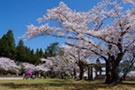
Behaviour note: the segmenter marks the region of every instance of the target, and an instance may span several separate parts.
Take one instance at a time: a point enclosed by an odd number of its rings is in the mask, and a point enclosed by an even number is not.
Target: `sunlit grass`
[[[135,81],[127,81],[122,84],[120,84],[116,86],[110,86],[103,83],[103,81],[83,81],[85,80],[79,81],[71,80],[55,79],[37,79],[33,80],[4,80],[6,81],[2,80],[0,82],[0,90],[135,90]]]

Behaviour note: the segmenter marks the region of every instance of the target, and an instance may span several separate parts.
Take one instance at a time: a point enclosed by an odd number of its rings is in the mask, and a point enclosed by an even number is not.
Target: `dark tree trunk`
[[[76,71],[77,70],[73,69],[73,73],[74,77],[73,75],[74,79],[76,79]]]
[[[82,80],[83,78],[84,73],[84,69],[83,66],[80,66],[80,70],[79,79]]]
[[[112,61],[107,61],[106,64],[106,78],[105,83],[108,84],[115,84],[119,81],[118,68],[119,63],[117,61],[116,63],[114,59],[112,63]]]
[[[110,84],[117,84],[119,80],[118,69],[119,64],[122,59],[123,55],[121,52],[119,55],[118,53],[118,56],[115,60],[114,56],[109,56],[109,58],[106,62],[106,78],[105,83]]]
[[[111,71],[111,77],[112,75],[111,79],[111,83],[115,84],[118,83],[119,79],[118,70],[118,66],[114,66]]]
[[[110,62],[108,61],[106,61],[106,75],[105,82],[106,84],[110,84],[111,83],[110,79],[111,81],[111,74],[110,70],[111,72]]]
[[[116,59],[113,58],[112,63],[112,68],[111,72],[112,76],[111,81],[112,84],[116,84],[119,83],[120,79],[118,74],[119,74],[118,70],[119,64],[123,57],[124,53],[119,53]]]
[[[84,69],[84,61],[83,63],[80,59],[78,62],[79,70],[80,68],[79,76],[79,80],[82,80],[83,79]]]

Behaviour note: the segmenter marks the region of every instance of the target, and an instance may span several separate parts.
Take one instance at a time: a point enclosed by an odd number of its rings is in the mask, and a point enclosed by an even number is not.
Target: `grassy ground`
[[[122,84],[120,84],[116,86],[109,86],[105,84],[103,84],[103,81],[78,81],[70,80],[54,79],[36,79],[34,80],[7,80],[3,81],[5,80],[0,80],[0,90],[135,90],[135,81],[126,81]]]

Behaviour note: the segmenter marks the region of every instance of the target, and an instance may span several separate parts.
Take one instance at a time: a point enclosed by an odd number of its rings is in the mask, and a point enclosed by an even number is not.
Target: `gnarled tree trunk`
[[[120,79],[118,73],[119,75],[118,68],[119,64],[122,59],[122,58],[124,54],[123,53],[119,53],[116,59],[114,58],[115,57],[110,55],[108,59],[107,61],[106,59],[106,78],[105,83],[110,84],[117,84],[119,80]]]
[[[105,82],[106,84],[110,84],[111,83],[110,80],[111,76],[110,69],[111,71],[110,62],[108,61],[106,61],[106,75]]]
[[[78,65],[80,70],[79,75],[79,80],[82,80],[83,79],[84,71],[84,63],[83,62],[79,60]]]

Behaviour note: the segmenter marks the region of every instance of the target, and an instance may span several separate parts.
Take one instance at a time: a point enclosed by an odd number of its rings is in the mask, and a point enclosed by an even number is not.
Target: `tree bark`
[[[119,79],[118,70],[119,62],[117,62],[114,60],[112,61],[107,61],[106,64],[106,78],[105,83],[108,84],[114,84],[118,83]]]
[[[76,79],[77,75],[76,77],[76,71],[77,70],[73,69],[73,73],[74,77],[73,75],[74,79]]]
[[[110,79],[111,81],[111,75],[110,70],[111,72],[110,62],[108,61],[106,61],[106,75],[105,82],[106,84],[110,84],[111,83]]]
[[[110,82],[114,84],[118,83],[119,79],[118,70],[118,66],[114,65],[116,66],[112,67],[111,74],[111,81]]]
[[[83,78],[84,73],[84,69],[83,66],[80,66],[80,70],[79,79],[82,80]]]
[[[124,54],[124,53],[121,52],[120,54],[119,52],[116,58],[112,55],[108,54],[109,58],[108,56],[108,60],[106,60],[106,78],[105,83],[110,84],[117,84],[119,80],[118,69],[119,64],[122,59],[122,58]]]
[[[82,80],[83,79],[84,69],[84,61],[83,63],[80,59],[78,62],[79,70],[80,68],[79,76],[79,80]]]

